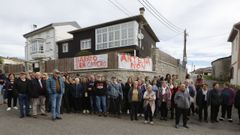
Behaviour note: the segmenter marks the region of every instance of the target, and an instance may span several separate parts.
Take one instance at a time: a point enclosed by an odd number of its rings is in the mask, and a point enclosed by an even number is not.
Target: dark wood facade
[[[69,32],[73,35],[73,39],[58,42],[58,56],[60,59],[63,58],[70,58],[79,56],[90,55],[100,54],[113,52],[122,53],[129,53],[133,55],[135,49],[136,51],[137,56],[142,57],[151,57],[152,51],[151,53],[151,48],[156,46],[156,42],[160,42],[159,41],[157,37],[145,19],[142,15],[137,15],[139,16],[135,16],[118,20],[101,24],[92,26]],[[112,48],[101,50],[96,50],[95,47],[95,29],[118,24],[129,22],[131,21],[135,21],[138,23],[140,28],[140,23],[144,24],[142,30],[141,28],[142,35],[143,33],[144,37],[141,41],[142,43],[142,47],[140,48],[139,46],[135,45],[126,46],[124,47]],[[80,47],[80,40],[91,39],[91,49],[85,50],[81,50]],[[63,53],[62,48],[63,43],[68,43],[68,52]],[[138,45],[140,41],[139,39],[138,43]]]

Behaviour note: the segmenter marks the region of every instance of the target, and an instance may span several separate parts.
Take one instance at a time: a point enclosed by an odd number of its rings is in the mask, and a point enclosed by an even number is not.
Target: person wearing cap
[[[30,85],[29,81],[26,77],[26,73],[25,72],[21,72],[23,73],[20,73],[20,78],[16,81],[15,86],[14,86],[17,91],[19,100],[20,112],[20,118],[24,118],[26,116],[30,117],[29,102],[29,85]]]
[[[54,71],[53,69],[53,74],[47,81],[47,89],[49,94],[51,98],[50,97],[51,101],[51,103],[52,109],[51,107],[52,116],[52,120],[55,121],[57,119],[62,119],[60,115],[60,111],[61,105],[62,97],[64,93],[65,89],[64,81],[63,80],[61,76],[60,78],[60,71],[56,69]]]
[[[123,98],[123,93],[121,84],[117,82],[117,78],[116,77],[112,77],[112,82],[110,82],[108,86],[108,90],[109,102],[110,100],[109,105],[109,112],[114,115],[116,115],[117,114],[119,118],[120,116],[120,108],[121,102]]]

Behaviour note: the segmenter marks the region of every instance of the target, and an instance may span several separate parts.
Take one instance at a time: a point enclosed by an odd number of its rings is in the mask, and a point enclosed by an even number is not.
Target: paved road
[[[128,117],[124,116],[121,119],[109,117],[100,117],[92,115],[72,114],[63,114],[63,119],[55,122],[50,121],[50,115],[47,117],[39,117],[38,119],[30,118],[26,118],[22,119],[18,118],[18,111],[14,110],[7,112],[5,111],[6,107],[4,106],[0,106],[0,135],[148,135],[155,135],[159,134],[164,135],[223,135],[240,135],[240,125],[237,125],[236,120],[234,123],[222,122],[217,124],[207,123],[199,123],[196,116],[191,118],[189,123],[190,129],[186,129],[181,126],[179,130],[174,128],[174,121],[166,121],[168,122],[157,120],[155,118],[155,125],[147,125],[143,124],[143,120],[135,121],[130,121]]]

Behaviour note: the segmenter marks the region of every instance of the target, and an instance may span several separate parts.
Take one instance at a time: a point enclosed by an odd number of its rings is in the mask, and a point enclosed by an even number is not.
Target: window
[[[81,40],[80,42],[80,46],[81,50],[91,49],[91,39],[84,39],[86,40]],[[99,39],[98,42],[101,42],[103,40]]]
[[[132,21],[130,22],[124,23],[110,26],[96,29],[96,50],[100,50],[112,48],[122,47],[124,46],[137,45],[137,42],[138,24],[136,21]]]
[[[31,42],[32,47],[31,52],[32,54],[37,53],[44,53],[44,39],[39,39],[41,38],[37,39],[36,39]]]
[[[64,53],[68,52],[68,43],[63,43],[62,46],[62,52]]]

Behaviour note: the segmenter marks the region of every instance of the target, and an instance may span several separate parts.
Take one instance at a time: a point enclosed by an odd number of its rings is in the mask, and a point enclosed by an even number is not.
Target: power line
[[[155,12],[162,20],[175,29],[181,31],[183,31],[183,29],[175,25],[171,22],[158,11],[148,0],[143,0],[143,2],[147,5],[154,11],[155,11]]]
[[[127,13],[131,15],[131,12],[126,8],[119,2],[117,0],[113,0],[119,5],[121,5],[119,6],[123,8],[121,9],[124,9]]]
[[[163,22],[165,21],[163,21],[155,14],[147,7],[139,0],[138,0],[149,12],[150,13],[161,23],[167,27],[167,28],[176,33],[177,33],[181,32],[173,28],[165,23]]]
[[[129,16],[131,15],[128,13],[117,4],[110,0],[108,0],[108,1],[121,11],[126,15]]]

